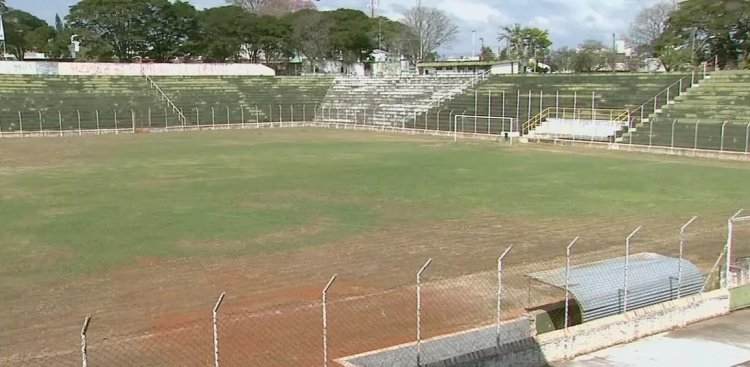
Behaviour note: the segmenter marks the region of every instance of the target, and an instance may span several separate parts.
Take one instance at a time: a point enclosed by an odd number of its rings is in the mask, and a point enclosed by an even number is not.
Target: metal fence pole
[[[254,106],[256,107],[256,124],[260,123],[259,122],[259,109],[258,105]],[[256,126],[257,128],[257,125]]]
[[[578,236],[566,247],[566,258],[565,281],[565,294],[566,296],[565,301],[564,324],[564,329],[567,330],[569,323],[569,306],[570,294],[569,290],[570,262],[571,252],[572,248],[577,242],[581,238]]]
[[[215,127],[215,110],[213,106],[211,106],[212,129],[216,128]]]
[[[135,128],[136,118],[135,110],[131,109],[131,114],[132,132],[135,133],[136,131],[136,126]]]
[[[152,125],[152,111],[150,105],[148,108],[148,123],[150,129]]]
[[[295,122],[294,117],[294,105],[292,104],[290,104],[290,120],[293,124],[294,120]],[[356,112],[355,114],[355,122],[356,120]]]
[[[432,260],[430,257],[426,262],[419,270],[416,275],[416,357],[417,367],[421,366],[421,277],[426,268],[431,264]]]
[[[699,216],[693,216],[689,221],[682,226],[680,230],[679,245],[679,255],[678,268],[677,291],[677,298],[681,298],[682,271],[682,264],[684,252],[685,232],[688,226],[690,226]]]
[[[555,117],[556,119],[559,118],[559,90],[556,91],[555,106]]]
[[[629,264],[630,246],[632,237],[643,227],[640,226],[630,233],[626,239],[625,263],[624,268],[623,298],[623,313],[627,312],[628,290],[628,278]]]
[[[221,305],[225,297],[224,291],[219,297],[214,307],[212,312],[213,330],[213,336],[214,358],[214,367],[219,367],[219,345],[218,322],[219,316],[218,312]]]
[[[23,137],[23,124],[22,115],[21,111],[18,111],[17,113],[19,121],[20,132]]]
[[[230,110],[229,106],[226,106],[227,118],[227,125],[230,125],[230,119],[231,121],[230,114]]]
[[[58,118],[59,128],[60,136],[63,136],[62,121],[62,117],[61,112],[62,111],[58,110]]]
[[[199,108],[197,107],[195,108],[196,114],[196,120],[198,128],[199,131],[201,126],[200,124],[200,121]]]
[[[530,89],[528,96],[528,108],[527,117],[527,121],[531,119],[531,115],[532,97],[532,92]]]
[[[671,126],[671,148],[674,148],[675,128],[675,125],[677,121],[677,120],[675,117]]]
[[[478,90],[475,90],[474,107],[474,121],[475,127],[476,127],[478,111]],[[476,134],[476,131],[475,132]]]
[[[516,113],[516,119],[519,120],[520,120],[520,90],[521,89],[517,90]]]
[[[323,360],[323,366],[326,367],[328,366],[328,339],[327,304],[327,293],[332,284],[336,279],[338,275],[333,275],[324,288],[322,292],[322,326]]]
[[[700,120],[699,119],[696,123],[695,128],[694,146],[694,150],[697,150],[698,136],[698,129],[700,122]]]
[[[280,124],[282,124],[283,127],[283,120],[282,116],[283,114],[282,109],[282,105],[280,104],[278,105],[279,109],[279,120]]]
[[[80,137],[82,134],[81,117],[80,110],[77,110],[77,115],[78,131]]]
[[[724,145],[725,129],[726,125],[730,122],[729,121],[725,121],[722,125],[721,132],[721,138],[720,147],[720,151],[723,151],[724,149]]]
[[[302,122],[308,122],[306,118],[306,104],[303,103],[302,106]],[[365,112],[366,114],[366,109]],[[366,119],[366,116],[365,117]]]
[[[651,120],[649,122],[649,147],[653,146],[652,145],[653,133],[653,128],[654,122],[655,121]]]
[[[244,107],[243,105],[239,105],[240,110],[241,114],[241,126],[244,130],[245,120],[244,111]]]
[[[745,153],[748,153],[748,148],[749,148],[748,144],[750,143],[750,124],[749,122],[746,128],[746,134],[745,149]]]
[[[82,328],[80,332],[81,342],[81,349],[82,367],[88,367],[87,344],[87,331],[89,327],[91,319],[90,315],[85,318]]]
[[[269,111],[268,122],[271,123],[273,122],[272,113],[272,105],[269,105]]]
[[[440,129],[440,115],[442,111],[442,109],[439,109],[436,116],[436,131],[439,131]],[[749,128],[750,128],[750,123],[749,126],[748,124]]]
[[[39,119],[39,130],[42,134],[43,136],[43,119],[41,111],[38,111]]]
[[[118,134],[119,132],[117,116],[117,109],[113,110],[114,119],[115,129],[115,134]]]
[[[502,289],[503,291],[502,282],[503,260],[508,254],[511,250],[513,246],[509,246],[500,256],[497,263],[497,278],[498,282],[497,289],[497,301],[496,308],[497,306],[496,325],[496,337],[497,343],[499,346],[500,342],[501,314],[501,309]]]
[[[573,118],[575,121],[576,117],[577,101],[577,91],[574,91],[573,111]]]
[[[738,217],[745,209],[739,209],[733,216],[729,218],[728,223],[728,229],[726,245],[726,257],[725,280],[725,288],[728,289],[730,288],[730,278],[732,257],[733,237],[733,223],[734,219]]]
[[[97,130],[97,134],[100,134],[100,121],[98,108],[96,111],[95,109],[96,126]]]
[[[502,93],[502,117],[505,117],[506,115],[506,99],[505,90],[503,90]]]

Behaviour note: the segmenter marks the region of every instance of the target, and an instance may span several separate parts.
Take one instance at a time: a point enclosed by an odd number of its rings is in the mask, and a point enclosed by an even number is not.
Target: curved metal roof
[[[625,256],[602,261],[573,266],[570,267],[569,290],[580,306],[584,322],[622,313],[624,304]],[[639,253],[629,256],[628,275],[628,292],[627,309],[632,310],[678,298],[678,279],[680,259],[652,253]],[[688,260],[683,259],[681,263],[682,278],[680,296],[685,296],[700,293],[703,283],[703,277],[699,269]],[[565,285],[565,267],[557,269],[529,274],[528,276],[539,281],[564,289]]]

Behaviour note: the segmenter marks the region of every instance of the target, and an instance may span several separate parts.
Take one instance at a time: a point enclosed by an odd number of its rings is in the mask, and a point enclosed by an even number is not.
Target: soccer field
[[[311,128],[4,140],[0,142],[0,339],[20,355],[75,349],[78,324],[87,313],[96,316],[92,328],[110,337],[163,328],[189,321],[197,313],[205,313],[221,291],[228,291],[228,304],[241,304],[244,310],[262,310],[319,297],[319,289],[334,272],[340,274],[339,295],[366,295],[408,284],[427,257],[436,259],[432,272],[442,279],[491,270],[498,252],[514,243],[514,263],[520,266],[556,259],[573,236],[583,236],[580,251],[620,256],[617,247],[635,226],[644,225],[643,237],[654,243],[672,235],[692,215],[702,216],[694,230],[719,241],[726,217],[739,208],[750,207],[750,166],[745,164],[607,152],[479,142]],[[722,248],[693,246],[688,256],[706,272]],[[10,358],[6,347],[0,359]],[[673,255],[674,246],[661,252]]]

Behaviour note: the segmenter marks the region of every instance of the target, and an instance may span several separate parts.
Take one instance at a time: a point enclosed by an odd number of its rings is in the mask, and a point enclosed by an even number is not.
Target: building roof
[[[671,300],[677,298],[679,269],[681,264],[682,279],[680,296],[685,296],[700,293],[703,285],[703,277],[699,269],[689,261],[661,255],[653,253],[639,253],[628,256],[628,292],[627,309],[631,310]],[[568,286],[570,292],[580,306],[583,322],[622,313],[624,305],[625,256],[602,261],[578,265],[570,267]],[[557,269],[529,274],[526,276],[539,281],[563,289],[565,288],[565,278],[566,268]]]
[[[459,61],[444,61],[426,62],[422,62],[417,64],[418,67],[442,67],[465,66],[490,66],[502,64],[507,64],[512,62],[519,63],[515,60],[491,60],[483,61],[461,60]]]

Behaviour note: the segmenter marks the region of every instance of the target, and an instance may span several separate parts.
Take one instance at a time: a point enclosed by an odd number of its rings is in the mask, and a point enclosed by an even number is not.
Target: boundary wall
[[[275,70],[260,64],[178,64],[156,63],[127,63],[49,62],[15,61],[0,61],[0,74],[22,75],[57,76],[94,76],[98,75],[109,76],[140,76],[144,75],[155,76],[275,76]]]

